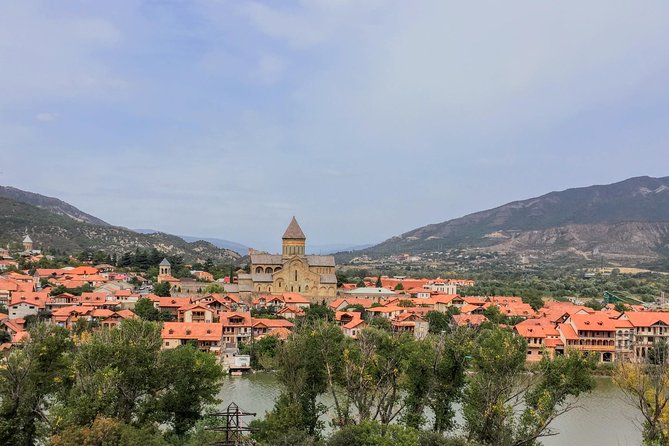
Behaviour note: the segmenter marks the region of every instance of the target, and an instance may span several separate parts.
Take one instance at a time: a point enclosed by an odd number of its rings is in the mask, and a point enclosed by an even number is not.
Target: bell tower
[[[158,281],[160,282],[163,277],[171,276],[171,265],[168,260],[165,258],[160,262],[159,267]]]
[[[305,246],[306,238],[294,215],[282,238],[282,256],[285,258],[293,256],[305,256]]]

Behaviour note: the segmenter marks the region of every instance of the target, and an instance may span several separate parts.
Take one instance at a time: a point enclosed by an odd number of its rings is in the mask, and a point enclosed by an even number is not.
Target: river
[[[560,434],[542,439],[542,445],[548,446],[638,446],[641,442],[641,434],[638,428],[639,422],[636,410],[625,401],[622,393],[608,377],[597,377],[597,388],[589,394],[582,396],[579,401],[580,407],[569,412],[556,420],[552,426]],[[219,397],[223,400],[222,407],[233,401],[246,411],[257,413],[261,418],[266,411],[271,409],[280,391],[275,375],[268,373],[256,373],[250,375],[226,378]],[[327,405],[329,401],[326,397],[323,402]]]

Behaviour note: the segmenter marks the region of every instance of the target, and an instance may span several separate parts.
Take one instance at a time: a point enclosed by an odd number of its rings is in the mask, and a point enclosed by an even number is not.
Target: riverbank
[[[641,434],[638,428],[637,413],[624,399],[624,395],[609,377],[599,376],[596,379],[597,385],[594,391],[582,397],[578,408],[558,418],[552,426],[558,435],[542,439],[542,445],[547,446],[638,446],[641,442]],[[233,401],[246,411],[256,413],[256,418],[262,418],[266,412],[272,408],[280,392],[280,387],[275,374],[268,372],[257,372],[239,377],[229,377],[225,379],[219,398],[223,399],[222,407]],[[329,407],[333,405],[327,394],[321,401]]]

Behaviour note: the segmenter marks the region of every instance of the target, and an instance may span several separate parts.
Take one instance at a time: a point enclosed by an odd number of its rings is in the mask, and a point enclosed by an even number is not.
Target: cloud
[[[297,215],[313,243],[365,243],[468,212],[566,187],[613,181],[639,174],[664,175],[664,143],[669,135],[669,65],[669,5],[654,0],[640,5],[604,2],[454,2],[441,0],[409,2],[297,0],[292,2],[248,1],[145,2],[128,0],[113,3],[73,3],[67,8],[44,2],[16,2],[0,5],[0,10],[0,109],[0,160],[10,184],[67,199],[104,219],[124,225],[235,239],[260,247],[273,244],[292,214]],[[37,172],[57,168],[61,176],[27,176],[20,174],[26,158]],[[58,125],[39,125],[56,118]]]
[[[42,112],[35,115],[35,119],[39,120],[37,121],[48,122],[55,121],[58,117],[59,116],[55,113]]]

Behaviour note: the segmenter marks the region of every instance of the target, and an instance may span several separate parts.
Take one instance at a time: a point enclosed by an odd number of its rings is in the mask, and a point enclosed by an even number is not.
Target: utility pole
[[[250,416],[254,416],[257,414],[243,411],[234,402],[227,406],[226,410],[212,415],[216,417],[225,417],[225,424],[222,426],[218,426],[207,429],[218,432],[223,432],[226,437],[222,440],[210,443],[210,446],[252,446],[256,442],[245,438],[244,434],[254,432],[253,428],[244,427],[241,417]]]

